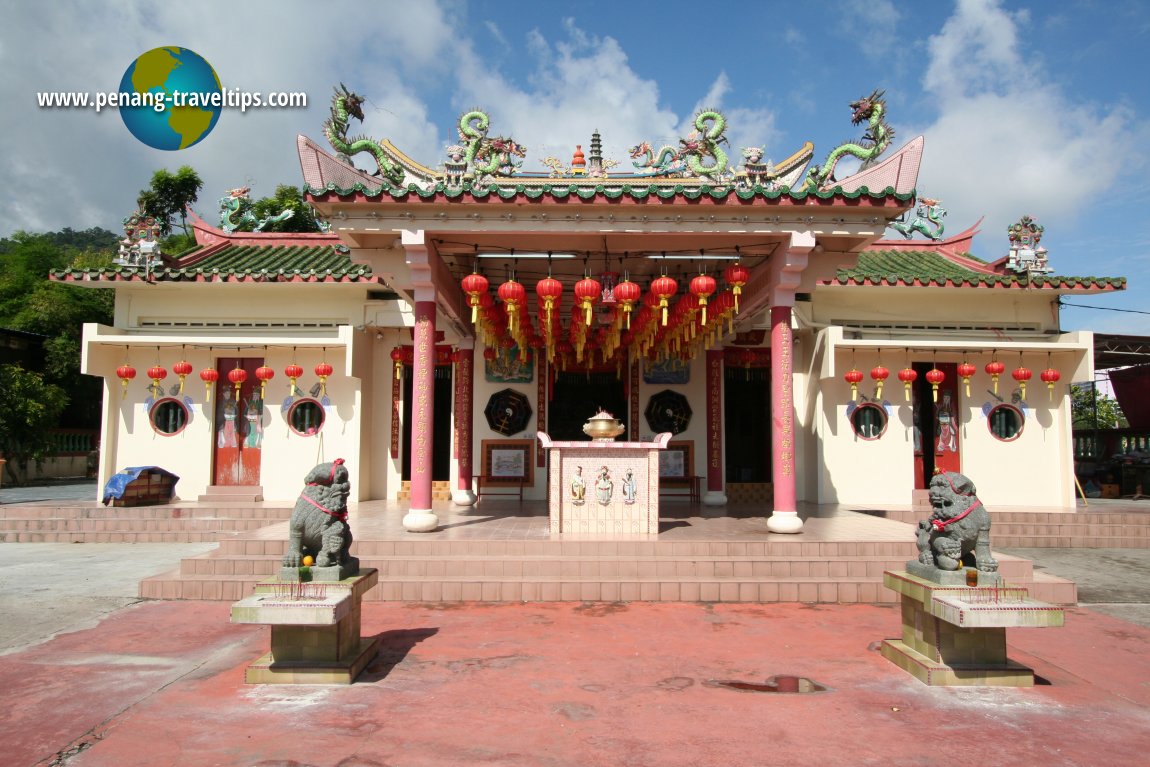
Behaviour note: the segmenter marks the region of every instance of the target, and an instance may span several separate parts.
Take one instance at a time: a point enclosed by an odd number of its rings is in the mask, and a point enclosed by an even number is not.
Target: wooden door
[[[914,363],[914,368],[919,374],[914,386],[913,405],[915,473],[915,489],[926,489],[935,472],[942,471],[957,472],[961,470],[961,449],[957,368],[957,363],[938,363],[937,367],[945,376],[943,382],[939,384],[936,397],[932,385],[926,379],[926,373],[934,367],[931,363]]]
[[[260,383],[255,376],[255,370],[264,364],[262,358],[218,358],[216,368],[221,374],[215,388],[214,398],[215,406],[213,450],[214,484],[228,486],[251,486],[260,484],[260,469],[265,410],[260,394]],[[248,376],[238,389],[228,378],[228,374],[239,366]]]

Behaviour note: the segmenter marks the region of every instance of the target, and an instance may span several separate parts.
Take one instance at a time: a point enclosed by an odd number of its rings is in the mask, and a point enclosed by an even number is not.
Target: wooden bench
[[[693,502],[700,501],[703,476],[688,476],[684,477],[659,477],[659,496],[678,496],[687,497]]]
[[[473,476],[473,487],[477,504],[483,495],[512,496],[517,496],[521,504],[523,500],[523,493],[526,482],[525,478],[492,477],[480,474]]]

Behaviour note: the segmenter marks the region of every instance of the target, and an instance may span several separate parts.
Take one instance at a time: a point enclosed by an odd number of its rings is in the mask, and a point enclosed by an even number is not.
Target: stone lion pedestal
[[[252,684],[351,684],[376,654],[377,639],[360,637],[362,595],[378,583],[378,569],[364,568],[357,575],[340,580],[323,582],[301,582],[297,580],[270,580],[257,583],[254,594],[233,604],[230,622],[238,624],[263,624],[271,626],[271,651],[255,661],[245,670],[245,682]]]
[[[1009,586],[997,572],[998,566],[990,547],[991,516],[977,497],[974,482],[958,472],[939,472],[932,478],[929,491],[933,514],[918,523],[916,537],[919,559],[907,562],[906,571],[884,572],[884,585],[902,595],[902,639],[884,641],[881,650],[884,657],[931,686],[995,685],[1000,686],[1033,686],[1033,670],[1010,661],[1006,654],[1006,628],[1062,626],[1065,618],[1061,607],[1031,599],[1026,589]]]
[[[1033,686],[1034,670],[1009,660],[1006,645],[1006,629],[1012,627],[1056,627],[1064,624],[1064,613],[1061,607],[1031,599],[1026,589],[1008,586],[995,574],[979,573],[979,586],[940,583],[903,571],[886,571],[883,584],[901,595],[902,617],[902,637],[882,642],[882,655],[926,684],[933,686]]]

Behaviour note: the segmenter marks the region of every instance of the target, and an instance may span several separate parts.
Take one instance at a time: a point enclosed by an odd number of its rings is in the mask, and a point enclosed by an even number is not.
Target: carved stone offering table
[[[884,657],[930,686],[1033,686],[1034,670],[1007,659],[1006,629],[1012,627],[1058,627],[1065,623],[1062,607],[1031,599],[1026,589],[1008,585],[995,573],[978,573],[978,585],[967,586],[962,583],[964,572],[946,573],[954,576],[952,583],[942,583],[903,571],[886,571],[883,584],[901,595],[902,617],[902,639],[884,641],[881,650]]]
[[[377,639],[360,637],[362,596],[378,582],[378,569],[362,568],[357,575],[334,581],[297,581],[278,579],[260,582],[252,595],[233,604],[230,622],[240,624],[263,624],[271,626],[271,651],[255,661],[245,670],[245,681],[250,684],[350,684],[375,656]]]
[[[538,432],[537,437],[549,455],[549,510],[551,535],[575,534],[599,537],[654,537],[658,535],[659,512],[659,456],[673,435],[659,434],[653,442],[618,442],[606,440],[554,442],[546,433]]]

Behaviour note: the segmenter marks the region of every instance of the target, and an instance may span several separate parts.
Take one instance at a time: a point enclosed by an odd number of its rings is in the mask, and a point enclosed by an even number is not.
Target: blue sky
[[[154,169],[191,164],[206,181],[197,209],[214,222],[217,198],[230,188],[248,183],[256,196],[270,194],[277,183],[301,183],[294,137],[301,132],[321,142],[332,87],[340,81],[369,98],[362,132],[392,141],[429,166],[440,162],[460,113],[476,105],[490,112],[493,132],[511,135],[528,147],[528,170],[550,154],[565,158],[597,128],[603,135],[607,155],[628,164],[624,149],[643,140],[677,142],[698,109],[712,106],[726,113],[731,147],[763,146],[772,159],[783,159],[810,139],[818,162],[837,144],[861,134],[849,121],[849,101],[884,88],[896,146],[922,133],[927,141],[918,192],[943,200],[948,232],[955,234],[985,216],[974,254],[989,260],[1006,254],[1005,226],[1027,213],[1044,225],[1052,265],[1061,274],[1128,277],[1125,294],[1067,300],[1117,311],[1065,308],[1063,328],[1150,335],[1150,238],[1146,226],[1150,88],[1145,78],[1150,40],[1150,4],[1140,0],[957,0],[953,2],[836,1],[812,2],[559,2],[504,0],[386,2],[345,5],[304,2],[97,3],[0,1],[0,179],[0,233],[100,226],[117,231]],[[225,111],[212,134],[196,147],[174,153],[150,149],[129,135],[117,113],[37,108],[37,91],[112,91],[136,55],[163,44],[190,47],[212,63],[226,88],[308,93],[307,109]]]

